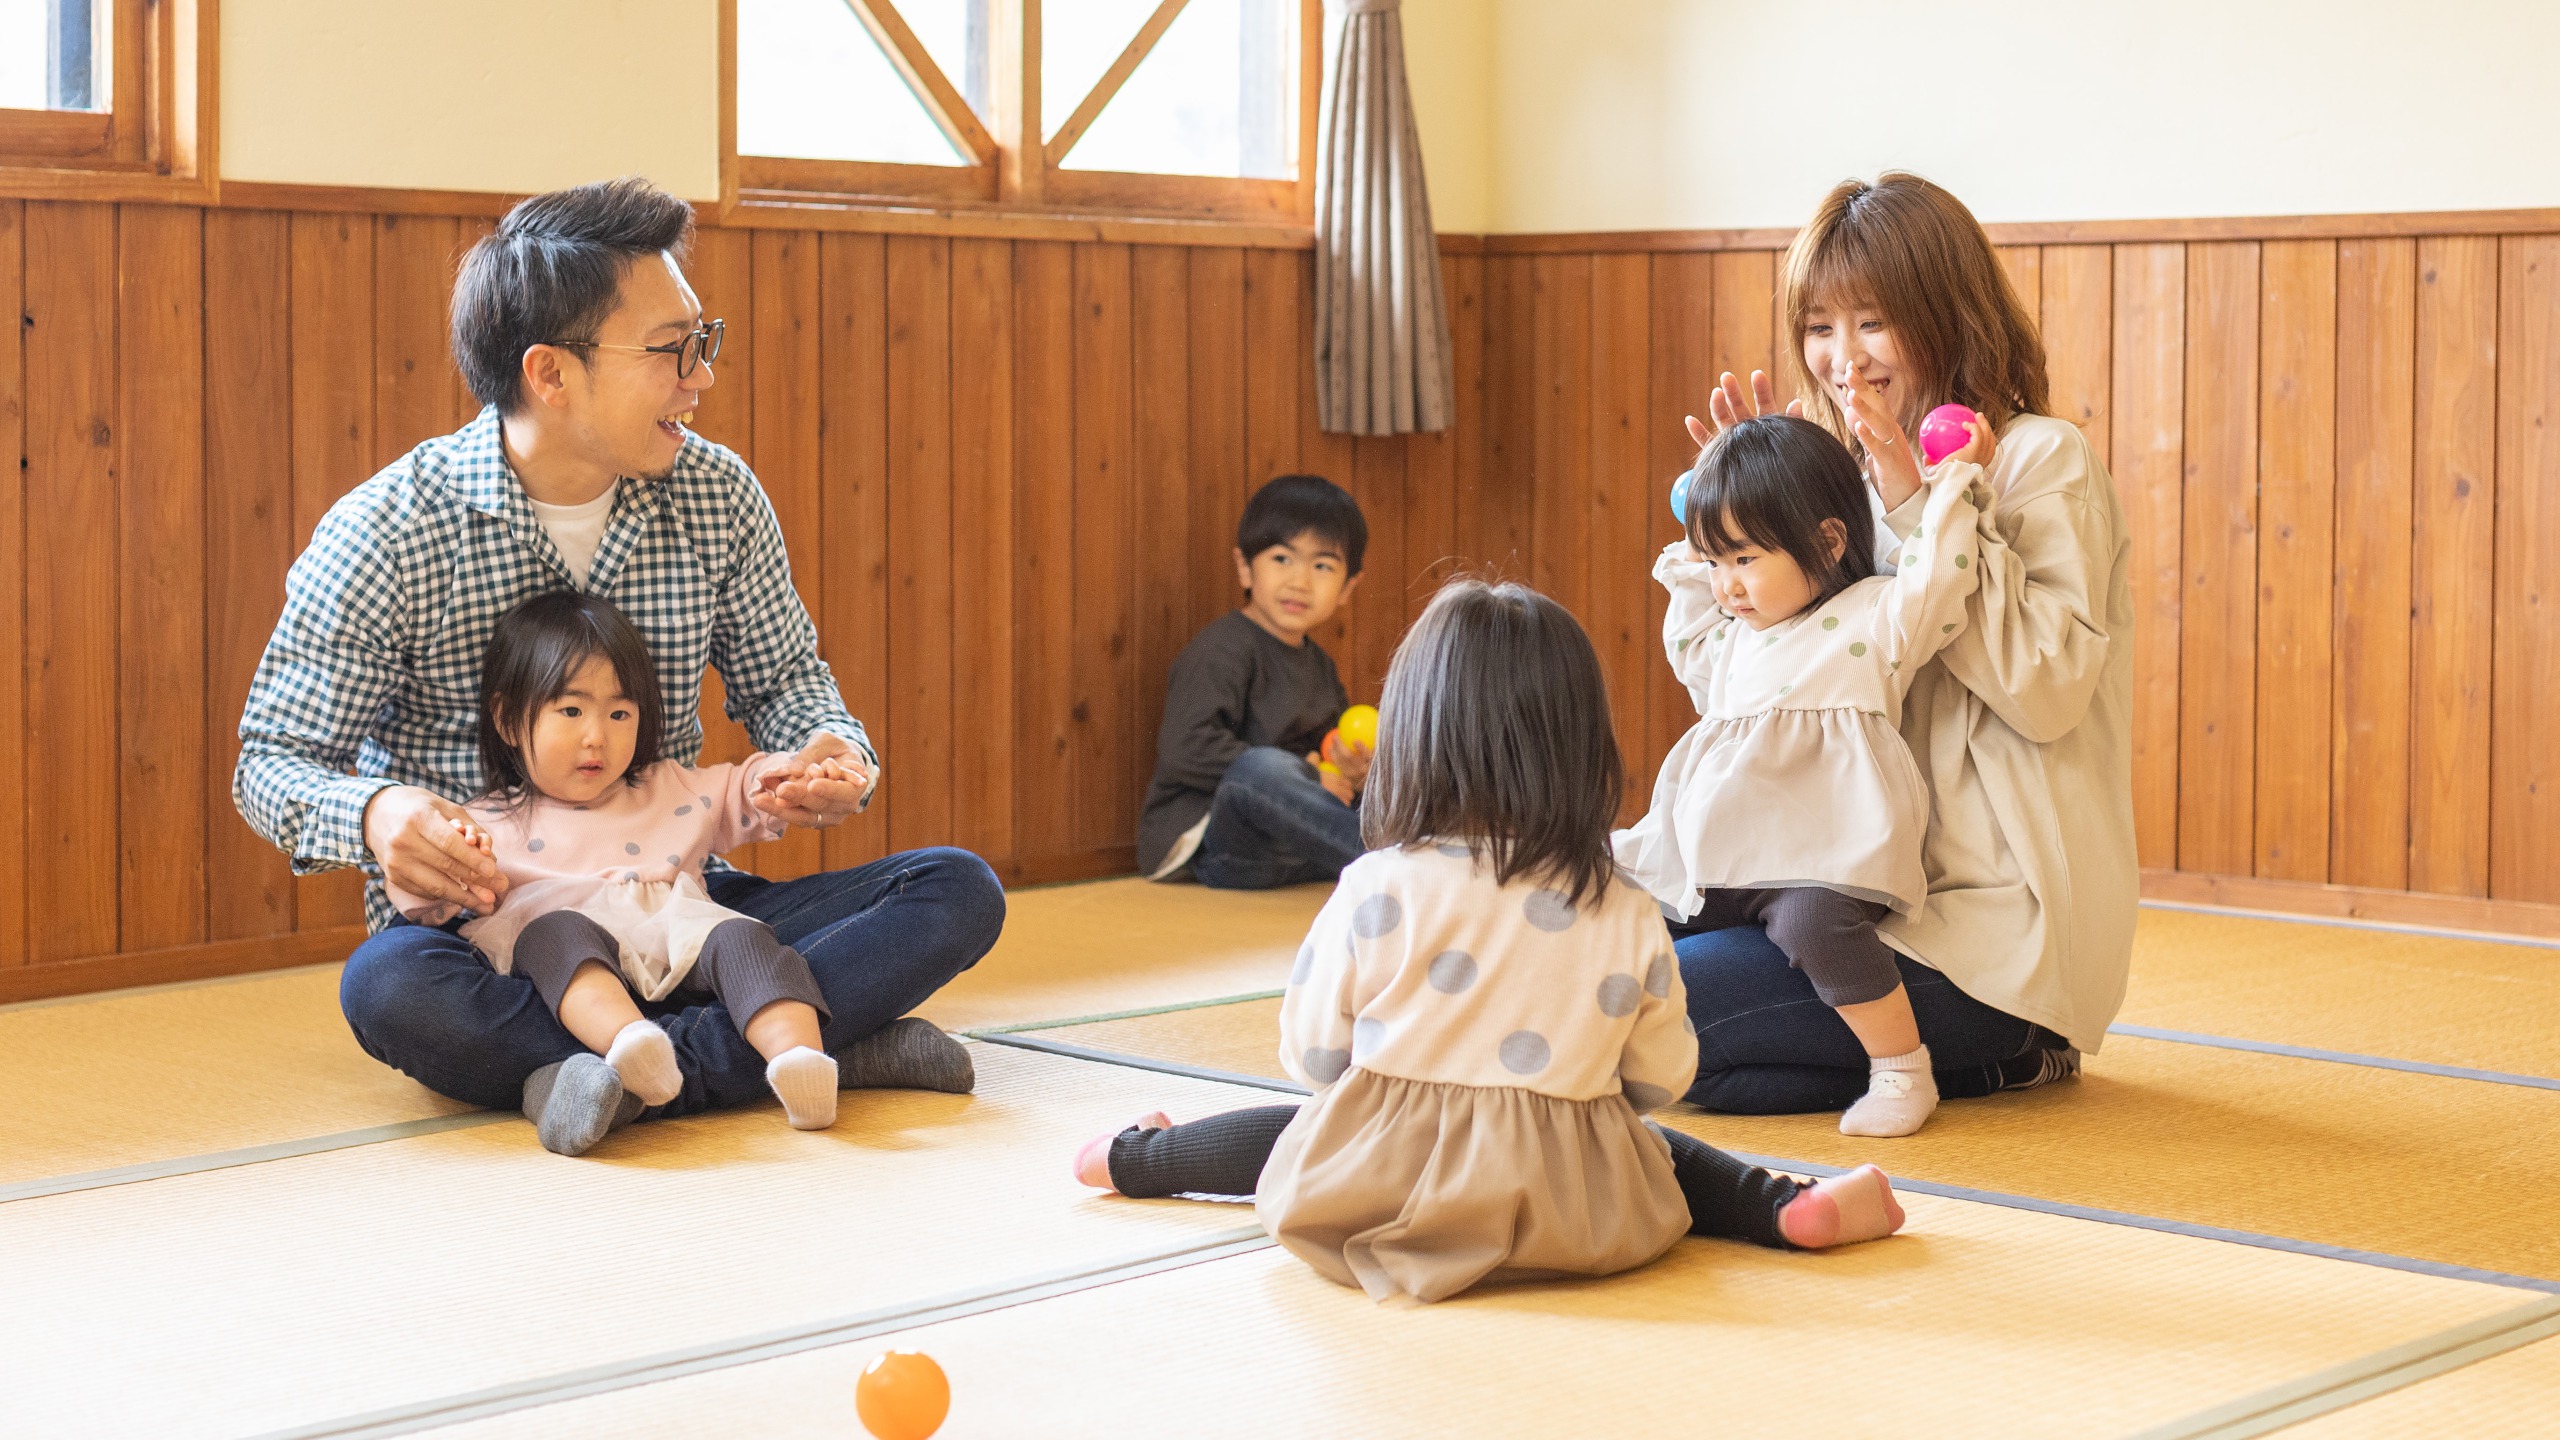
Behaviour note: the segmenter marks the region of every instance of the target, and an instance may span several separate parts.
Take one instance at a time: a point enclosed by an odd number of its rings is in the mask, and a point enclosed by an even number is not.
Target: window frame
[[[212,184],[215,104],[214,34],[218,33],[216,0],[98,0],[110,9],[112,108],[102,112],[0,109],[0,180],[12,194],[153,198],[205,198]]]
[[[1086,213],[1236,222],[1311,224],[1324,35],[1322,0],[1296,0],[1299,10],[1297,177],[1279,180],[1068,169],[1062,164],[1191,0],[1163,0],[1059,131],[1060,146],[1043,133],[1039,64],[1042,0],[991,0],[993,114],[981,122],[896,13],[896,0],[845,0],[959,152],[978,155],[978,164],[945,166],[741,155],[736,142],[737,0],[720,0],[722,215],[759,206],[911,207],[1024,214]]]

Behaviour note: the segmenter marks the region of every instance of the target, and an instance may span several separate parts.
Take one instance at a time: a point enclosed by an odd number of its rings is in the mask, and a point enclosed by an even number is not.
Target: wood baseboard
[[[2379,926],[2456,931],[2538,940],[2560,940],[2560,905],[2217,875],[2147,868],[2141,875],[2141,895],[2148,900],[2363,922]]]
[[[305,932],[85,958],[60,963],[0,969],[0,1004],[148,985],[197,980],[343,960],[366,936],[365,926],[357,925]]]
[[[1008,889],[1106,878],[1136,874],[1134,845],[1097,848],[1086,851],[1018,858],[994,863],[1000,879]]]

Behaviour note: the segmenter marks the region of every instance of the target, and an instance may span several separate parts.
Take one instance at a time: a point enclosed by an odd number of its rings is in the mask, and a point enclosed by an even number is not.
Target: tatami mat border
[[[2359,930],[2546,949],[2560,949],[2560,939],[2506,932],[2474,930],[2232,906],[2185,901],[2144,898],[2137,901],[2139,908],[2214,916]]]
[[[468,1111],[234,1149],[173,1158],[129,1166],[58,1175],[0,1186],[0,1204],[300,1157],[359,1146],[420,1137],[518,1119],[516,1112]]]
[[[2448,1078],[2560,1091],[2560,1079],[2515,1073],[2404,1060],[2361,1053],[2330,1050],[2122,1023],[2111,1025],[2108,1034],[2390,1070]]]
[[[1169,1249],[1146,1252],[1103,1264],[1068,1268],[988,1286],[790,1327],[262,1434],[254,1440],[362,1440],[409,1434],[471,1420],[756,1362],[983,1313],[1264,1249],[1275,1243],[1257,1225],[1228,1230]]]
[[[1058,1019],[1045,1019],[1006,1025],[966,1029],[957,1033],[974,1038],[984,1038],[1021,1032],[1064,1028],[1138,1018],[1282,998],[1286,990],[1271,989],[1219,997]]]

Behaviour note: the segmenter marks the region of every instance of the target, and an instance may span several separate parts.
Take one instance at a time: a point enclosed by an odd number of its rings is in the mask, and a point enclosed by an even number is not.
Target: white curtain
[[[1373,435],[1445,430],[1452,422],[1451,342],[1438,254],[1405,70],[1398,0],[1326,0],[1330,62],[1323,80],[1315,198],[1317,369],[1320,421],[1327,432]]]

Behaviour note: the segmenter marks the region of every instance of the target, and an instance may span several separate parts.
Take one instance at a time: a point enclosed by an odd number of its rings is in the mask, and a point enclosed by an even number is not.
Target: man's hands
[[[362,827],[366,843],[388,881],[413,894],[488,915],[508,886],[493,858],[490,838],[462,807],[418,787],[392,786],[377,792],[364,811]]]
[[[761,812],[795,826],[818,829],[834,827],[855,813],[875,774],[854,747],[836,735],[821,733],[792,756],[787,765],[765,775],[749,802]]]

